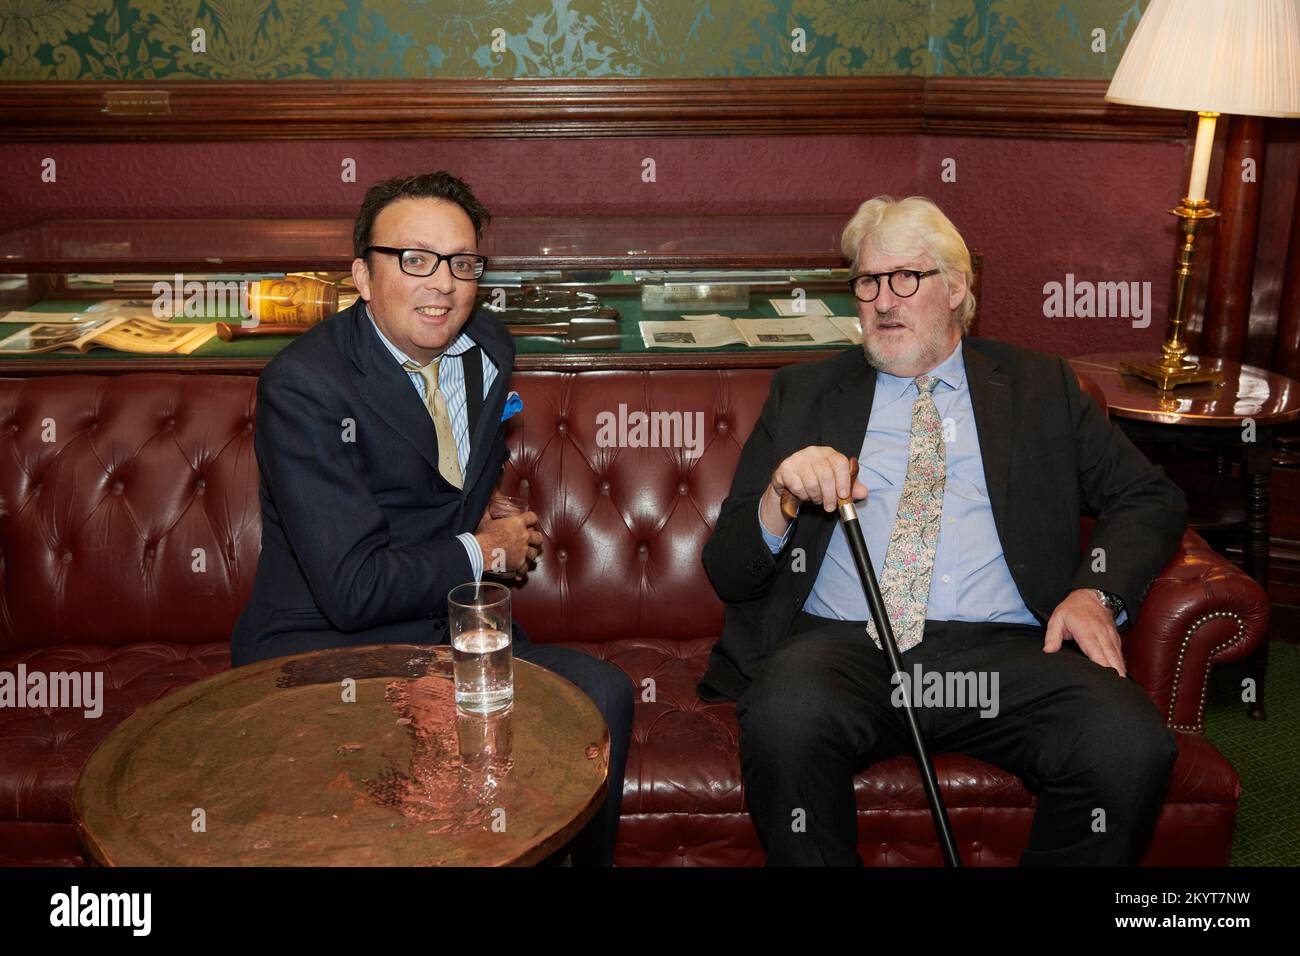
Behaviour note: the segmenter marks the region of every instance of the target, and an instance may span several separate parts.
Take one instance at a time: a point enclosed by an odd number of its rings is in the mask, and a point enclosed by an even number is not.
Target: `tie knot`
[[[932,393],[939,381],[938,376],[928,375],[920,375],[915,378],[915,382],[917,386],[919,393]]]
[[[438,380],[438,364],[442,356],[440,355],[427,365],[422,366],[412,361],[403,362],[403,367],[406,371],[419,373],[426,383],[431,383],[436,389]]]

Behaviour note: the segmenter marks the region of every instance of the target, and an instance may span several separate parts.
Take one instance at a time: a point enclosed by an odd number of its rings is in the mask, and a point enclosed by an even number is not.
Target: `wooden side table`
[[[1147,353],[1113,353],[1089,354],[1070,360],[1074,368],[1097,383],[1105,395],[1110,414],[1132,440],[1175,444],[1196,443],[1243,450],[1245,544],[1243,550],[1244,570],[1268,590],[1271,504],[1269,488],[1274,428],[1300,419],[1300,383],[1264,369],[1215,358],[1196,359],[1205,365],[1221,370],[1224,376],[1224,385],[1194,384],[1161,393],[1150,382],[1118,372],[1120,362],[1138,363],[1151,357]],[[1250,660],[1258,695],[1247,711],[1251,719],[1265,719],[1264,682],[1268,658],[1268,643],[1266,639]],[[1250,422],[1254,423],[1254,441],[1245,441]]]
[[[449,646],[376,645],[313,652],[236,668],[179,690],[139,710],[114,729],[86,762],[75,791],[74,815],[84,847],[99,864],[142,866],[209,865],[525,865],[545,860],[572,838],[600,808],[607,788],[609,730],[595,705],[575,685],[538,666],[514,660],[515,699],[506,715],[488,718],[457,715]],[[355,681],[355,702],[346,701],[347,680]]]

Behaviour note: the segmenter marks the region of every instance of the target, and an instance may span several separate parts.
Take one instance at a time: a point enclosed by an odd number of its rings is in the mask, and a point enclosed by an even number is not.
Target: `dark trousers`
[[[1175,739],[1146,693],[1134,682],[1089,660],[1072,641],[1051,655],[1043,652],[1042,626],[926,621],[922,643],[902,654],[903,669],[911,678],[918,663],[924,672],[984,674],[988,690],[996,673],[996,716],[981,716],[981,705],[968,698],[961,707],[954,695],[915,711],[930,753],[963,752],[1019,775],[1039,796],[1028,845],[1020,865],[1135,865],[1147,845],[1177,753]],[[887,663],[859,622],[834,621],[799,613],[786,643],[766,661],[737,704],[742,772],[750,812],[765,847],[768,865],[859,865],[854,773],[879,760],[912,751]]]
[[[589,696],[603,716],[609,728],[610,746],[607,794],[602,807],[569,845],[574,866],[611,866],[620,819],[625,769],[631,734],[634,705],[634,688],[631,678],[618,667],[578,650],[547,644],[533,644],[516,621],[514,625],[513,656],[546,669],[570,681]]]

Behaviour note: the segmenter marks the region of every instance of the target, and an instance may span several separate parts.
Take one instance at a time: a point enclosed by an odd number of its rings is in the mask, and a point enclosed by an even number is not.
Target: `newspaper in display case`
[[[773,319],[736,319],[735,326],[750,347],[780,347],[822,345],[848,342],[849,338],[824,316],[812,315],[810,316]]]
[[[730,345],[744,344],[744,339],[737,330],[734,321],[722,316],[711,315],[690,318],[686,320],[652,321],[641,321],[639,325],[645,348],[714,348]]]
[[[0,353],[17,354],[33,354],[64,350],[71,350],[83,353],[97,347],[139,354],[190,354],[216,336],[216,326],[212,324],[179,324],[162,322],[149,318],[105,315],[92,317],[76,323],[36,323],[0,341]]]
[[[788,317],[817,316],[831,316],[832,310],[820,299],[793,298],[783,299],[774,299],[768,300],[779,316]]]
[[[163,298],[157,301],[149,299],[107,299],[94,302],[79,311],[16,311],[0,314],[0,322],[11,323],[26,323],[80,325],[99,319],[122,317],[164,319],[171,317],[171,299]]]

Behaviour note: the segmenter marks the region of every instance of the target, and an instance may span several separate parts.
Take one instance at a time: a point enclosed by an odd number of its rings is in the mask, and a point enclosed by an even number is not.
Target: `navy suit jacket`
[[[232,663],[237,666],[262,659],[329,647],[382,643],[438,644],[446,639],[446,597],[454,586],[474,580],[469,558],[457,534],[476,530],[507,456],[502,412],[510,385],[515,349],[512,335],[493,315],[476,310],[463,328],[498,367],[491,391],[484,400],[481,356],[476,349],[463,353],[471,446],[463,489],[457,489],[439,474],[436,432],[430,415],[408,377],[381,342],[359,301],[352,307],[329,318],[284,348],[264,369],[257,388],[255,448],[260,474],[262,546],[252,592],[232,634]]]

